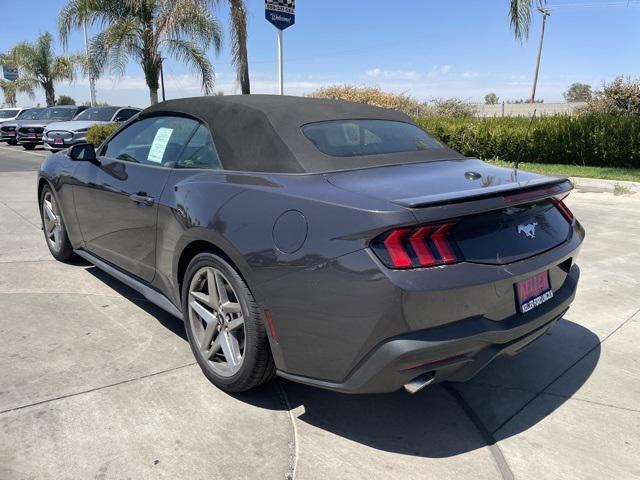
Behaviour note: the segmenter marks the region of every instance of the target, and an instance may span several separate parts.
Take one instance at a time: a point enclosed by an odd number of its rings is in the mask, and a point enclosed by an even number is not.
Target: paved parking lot
[[[192,358],[181,322],[151,305],[134,292],[85,263],[61,264],[51,259],[41,234],[35,194],[35,171],[46,153],[0,146],[0,479],[114,479],[129,478],[250,479],[407,478],[640,479],[640,194],[617,196],[607,192],[575,191],[567,202],[586,227],[587,237],[579,259],[583,274],[575,305],[552,331],[516,358],[497,360],[467,385],[437,385],[412,396],[403,392],[388,395],[344,396],[279,380],[248,395],[227,395],[206,382]]]

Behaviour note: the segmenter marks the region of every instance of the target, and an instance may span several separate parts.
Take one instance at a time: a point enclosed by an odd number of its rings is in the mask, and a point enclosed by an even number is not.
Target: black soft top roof
[[[301,127],[310,123],[333,120],[364,119],[394,120],[414,124],[405,113],[352,102],[301,97],[251,94],[246,95],[193,97],[162,102],[145,109],[139,118],[161,114],[179,113],[195,117],[208,124],[217,150],[224,168],[228,170],[280,173],[315,173],[393,164],[418,162],[434,159],[434,151],[423,151],[349,157],[335,157],[321,153],[302,132]],[[438,158],[461,158],[460,154],[448,149],[438,152]]]

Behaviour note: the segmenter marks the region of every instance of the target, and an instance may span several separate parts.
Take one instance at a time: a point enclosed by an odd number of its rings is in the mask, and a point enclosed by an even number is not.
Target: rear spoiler
[[[425,195],[394,200],[394,204],[410,208],[422,208],[453,204],[498,197],[503,197],[505,204],[510,205],[516,205],[544,198],[565,194],[573,189],[572,183],[566,178],[551,178],[547,177],[535,179],[525,182],[512,183],[492,186],[471,191],[462,191],[431,195]]]

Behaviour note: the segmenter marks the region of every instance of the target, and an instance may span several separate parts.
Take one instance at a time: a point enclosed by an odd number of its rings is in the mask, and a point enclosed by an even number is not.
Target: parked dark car
[[[4,141],[11,145],[17,145],[16,134],[16,129],[20,121],[36,120],[41,112],[46,109],[42,108],[30,108],[22,111],[14,120],[3,122],[0,126],[0,141]]]
[[[585,232],[562,200],[572,188],[570,181],[494,166],[475,158],[465,158],[416,126],[406,114],[359,104],[306,98],[248,95],[171,100],[148,108],[106,140],[96,151],[90,144],[77,145],[45,160],[39,173],[38,194],[46,242],[54,258],[65,261],[75,253],[142,293],[147,299],[184,321],[193,353],[206,376],[221,389],[241,392],[267,381],[276,373],[291,380],[343,392],[391,392],[403,386],[412,393],[435,381],[466,381],[498,355],[514,355],[547,332],[570,307],[580,275],[575,260]]]
[[[62,106],[48,107],[41,112],[36,119],[19,121],[16,127],[16,141],[26,149],[31,150],[35,148],[37,144],[43,144],[42,140],[44,129],[47,125],[53,122],[66,121],[73,119],[79,113],[86,109],[86,106],[77,106]]]
[[[86,143],[86,135],[90,127],[97,125],[103,125],[111,123],[121,123],[125,122],[142,110],[138,108],[132,107],[103,106],[105,107],[94,107],[88,108],[75,116],[72,120],[68,121],[50,123],[45,128],[43,136],[44,148],[51,151],[57,151],[79,143]]]

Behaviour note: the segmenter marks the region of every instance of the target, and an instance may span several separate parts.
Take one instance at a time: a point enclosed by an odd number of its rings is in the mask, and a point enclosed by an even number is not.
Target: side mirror
[[[116,116],[114,120],[115,123],[121,123],[125,121],[127,119],[123,116]]]
[[[96,161],[97,158],[95,148],[92,144],[87,143],[83,143],[72,146],[69,151],[69,156],[72,160],[79,161]]]

